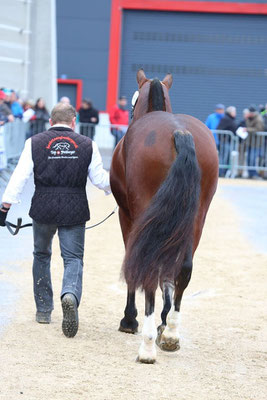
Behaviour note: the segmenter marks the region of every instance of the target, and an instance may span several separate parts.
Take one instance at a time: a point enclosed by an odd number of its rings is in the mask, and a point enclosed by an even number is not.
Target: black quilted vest
[[[89,220],[90,216],[87,198],[85,189],[88,173],[88,169],[92,156],[92,141],[87,137],[77,134],[73,130],[62,127],[58,127],[36,135],[32,137],[32,155],[34,166],[34,174],[35,190],[29,214],[34,221],[45,224],[55,224],[59,226],[66,226],[82,224]]]

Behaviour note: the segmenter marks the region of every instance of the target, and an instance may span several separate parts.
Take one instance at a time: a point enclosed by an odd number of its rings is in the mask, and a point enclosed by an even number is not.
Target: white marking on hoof
[[[172,310],[169,314],[167,318],[167,325],[162,334],[161,337],[160,341],[159,346],[162,350],[169,351],[175,351],[179,350],[180,346],[179,342],[180,338],[179,329],[180,317],[180,313],[177,311]]]
[[[153,313],[147,317],[145,317],[142,332],[142,338],[143,336],[142,342],[139,349],[137,361],[141,362],[142,363],[146,363],[153,364],[156,360],[156,347],[155,342],[157,335],[157,331],[155,321],[154,313]]]

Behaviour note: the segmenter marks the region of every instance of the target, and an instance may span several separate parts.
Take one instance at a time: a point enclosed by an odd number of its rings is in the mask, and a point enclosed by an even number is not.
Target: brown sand
[[[142,336],[119,333],[117,329],[124,310],[126,287],[119,279],[120,269],[124,251],[117,215],[111,218],[101,226],[86,233],[86,244],[83,299],[80,309],[80,329],[75,339],[66,339],[61,332],[61,310],[59,298],[62,274],[62,267],[57,240],[55,240],[53,258],[53,276],[55,304],[51,325],[39,325],[34,320],[35,313],[32,292],[31,261],[19,265],[19,273],[4,271],[0,278],[14,282],[22,294],[16,308],[17,314],[0,339],[0,399],[9,400],[25,399],[30,400],[126,399],[133,400],[160,399],[199,400],[265,400],[267,396],[267,384],[266,363],[267,357],[266,306],[267,256],[257,253],[240,232],[238,219],[230,203],[222,199],[219,190],[210,210],[202,240],[196,255],[193,277],[185,294],[182,306],[181,349],[176,353],[165,353],[159,350],[156,365],[143,365],[134,362]],[[115,200],[110,196],[105,198],[100,191],[93,190],[91,208],[94,217],[91,223],[98,221],[114,208]],[[140,331],[143,323],[144,294],[138,294],[137,303],[139,310]],[[156,312],[158,324],[162,305],[160,292],[158,290]]]

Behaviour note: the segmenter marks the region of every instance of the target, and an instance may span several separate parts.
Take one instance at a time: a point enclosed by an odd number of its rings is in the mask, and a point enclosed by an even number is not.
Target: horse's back
[[[132,218],[135,219],[148,205],[161,184],[166,178],[171,166],[177,155],[174,143],[174,131],[189,132],[192,134],[195,144],[197,158],[201,171],[202,178],[201,183],[201,201],[203,205],[203,210],[207,210],[210,202],[216,189],[218,172],[218,157],[215,142],[211,131],[200,121],[195,118],[188,115],[178,114],[173,114],[161,111],[154,111],[146,114],[130,125],[128,130],[125,136],[117,146],[114,153],[111,171],[111,177],[113,192],[119,205],[127,206]]]

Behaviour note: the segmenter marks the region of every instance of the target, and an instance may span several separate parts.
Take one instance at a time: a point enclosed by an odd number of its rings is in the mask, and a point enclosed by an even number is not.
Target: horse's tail
[[[130,235],[126,250],[126,254],[123,265],[123,270],[125,278],[130,290],[140,288],[146,290],[152,290],[156,289],[160,278],[174,280],[178,275],[185,256],[186,250],[192,246],[194,223],[196,213],[198,209],[200,186],[200,171],[195,151],[195,147],[192,135],[188,132],[174,130],[174,143],[177,153],[176,158],[172,165],[166,178],[153,197],[149,206],[137,220]]]

